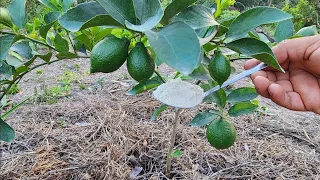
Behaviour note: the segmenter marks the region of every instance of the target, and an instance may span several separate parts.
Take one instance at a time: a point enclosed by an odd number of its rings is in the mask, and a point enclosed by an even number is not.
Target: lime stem
[[[163,83],[166,83],[166,80],[161,76],[159,72],[155,70],[156,71],[154,71],[159,78],[160,78]]]
[[[175,141],[177,131],[177,127],[180,122],[179,113],[180,115],[181,109],[177,108],[175,110],[175,116],[172,128],[171,138],[170,140],[170,144],[167,156],[166,167],[166,175],[169,176],[171,171],[172,156],[171,156],[173,149]]]

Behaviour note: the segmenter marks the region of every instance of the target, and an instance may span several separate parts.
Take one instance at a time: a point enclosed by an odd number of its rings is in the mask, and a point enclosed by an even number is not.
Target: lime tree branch
[[[0,31],[1,34],[5,34],[18,36],[22,36],[27,39],[35,43],[40,44],[49,48],[56,51],[58,50],[54,47],[48,44],[38,40],[34,39],[22,34],[17,34],[10,32],[8,32]]]
[[[30,72],[33,71],[33,70],[45,65],[49,65],[56,62],[61,61],[60,59],[55,59],[57,60],[53,60],[47,63],[44,63],[36,65],[31,68],[27,71],[19,75],[11,81],[11,82],[8,86],[3,92],[3,93],[0,97],[0,101],[2,100],[4,96],[8,93],[9,89],[15,84],[19,82],[20,82],[20,81],[24,76],[25,75]]]

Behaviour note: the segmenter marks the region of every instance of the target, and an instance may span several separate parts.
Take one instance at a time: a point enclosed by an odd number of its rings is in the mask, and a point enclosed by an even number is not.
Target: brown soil
[[[166,154],[168,147],[170,131],[174,114],[172,109],[165,110],[154,122],[150,120],[152,113],[160,104],[152,98],[150,93],[134,96],[125,95],[134,82],[126,78],[125,68],[112,74],[98,74],[80,77],[88,87],[82,91],[77,83],[73,83],[72,96],[61,98],[54,104],[43,103],[39,105],[29,102],[20,108],[6,120],[16,129],[16,138],[11,144],[0,143],[0,179],[130,179],[130,174],[139,167],[143,169],[135,179],[304,179],[320,179],[320,117],[312,113],[293,112],[282,108],[265,99],[260,99],[261,105],[269,108],[268,112],[259,111],[249,115],[231,119],[237,128],[238,138],[234,146],[226,150],[217,150],[210,146],[205,137],[205,132],[203,128],[192,128],[188,124],[198,111],[212,106],[207,105],[190,110],[183,110],[181,117],[182,121],[178,128],[175,149],[181,150],[182,156],[173,160],[172,176],[168,177],[164,174]],[[74,71],[74,64],[80,64],[80,75],[88,71],[88,60],[84,59],[70,61],[62,62],[42,68],[44,75],[38,75],[34,72],[25,77],[21,83],[22,93],[13,96],[14,101],[20,100],[34,92],[34,88],[45,84],[50,87],[57,84],[57,78],[65,70]],[[96,81],[103,76],[105,80],[103,87],[98,87]],[[250,84],[248,80],[237,84],[236,86]],[[161,68],[162,72],[171,73],[169,68]]]

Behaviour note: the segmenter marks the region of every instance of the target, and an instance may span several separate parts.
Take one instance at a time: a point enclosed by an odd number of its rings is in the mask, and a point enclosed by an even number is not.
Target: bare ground
[[[181,117],[182,121],[178,128],[175,149],[180,149],[182,153],[181,157],[174,159],[171,176],[167,177],[164,173],[166,154],[168,148],[170,131],[173,117],[173,109],[169,109],[164,112],[154,121],[150,121],[151,114],[160,104],[151,98],[150,92],[135,96],[129,96],[125,94],[133,84],[132,80],[127,80],[124,69],[111,74],[82,75],[81,79],[88,87],[82,91],[77,84],[73,85],[72,95],[59,99],[58,103],[50,104],[43,103],[39,105],[30,102],[20,108],[7,119],[16,131],[16,139],[10,144],[0,143],[0,179],[130,179],[130,175],[139,167],[143,168],[136,179],[304,179],[320,179],[320,117],[314,114],[289,111],[282,108],[265,99],[260,99],[261,105],[269,108],[268,112],[257,112],[253,114],[236,118],[231,118],[237,129],[238,137],[234,146],[226,150],[217,150],[210,146],[205,137],[205,132],[203,128],[193,128],[188,125],[190,121],[198,111],[211,106],[203,106],[190,110],[184,110]],[[74,71],[74,64],[80,64],[80,75],[88,70],[88,60],[84,59],[79,60],[62,62],[42,68],[45,75],[39,75],[34,72],[24,78],[21,87],[22,91],[13,97],[14,101],[20,100],[34,92],[35,87],[45,84],[49,86],[56,84],[57,77],[65,70]],[[98,87],[96,82],[99,77],[105,77],[104,87]],[[242,81],[239,85],[250,84],[249,81]],[[166,67],[160,71],[171,72]],[[61,122],[65,123],[62,127]]]

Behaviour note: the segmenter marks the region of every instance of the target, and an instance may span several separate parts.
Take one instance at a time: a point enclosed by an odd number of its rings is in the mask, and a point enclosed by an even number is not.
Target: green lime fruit
[[[127,68],[129,73],[132,78],[139,82],[146,80],[147,80],[153,75],[155,67],[155,63],[153,59],[148,52],[148,51],[142,42],[138,42],[135,46],[130,52],[127,61]]]
[[[231,73],[231,66],[230,62],[226,56],[221,53],[223,52],[219,51],[216,51],[216,52],[213,59],[210,61],[208,69],[212,78],[216,81],[217,81],[219,85],[222,85],[229,77]]]
[[[130,44],[129,40],[125,38],[120,39],[116,37],[113,35],[109,35],[101,41],[94,46],[92,50],[90,59],[91,61],[91,65],[90,72],[92,73],[99,72],[108,73],[113,72],[119,69],[124,63],[125,62],[128,55],[128,48]]]
[[[13,26],[13,25],[9,12],[6,8],[0,7],[0,24],[2,24],[8,27],[12,28]]]
[[[232,146],[234,143],[236,139],[236,130],[234,126],[230,121],[223,118],[219,119],[221,120],[214,120],[207,128],[206,132],[206,136],[210,144],[214,147],[218,149],[226,149]]]

